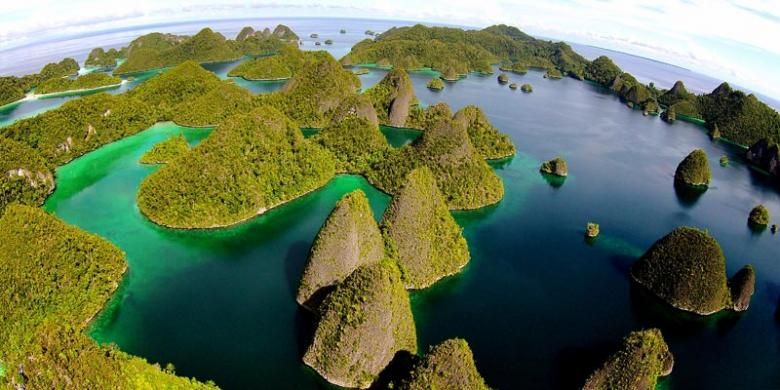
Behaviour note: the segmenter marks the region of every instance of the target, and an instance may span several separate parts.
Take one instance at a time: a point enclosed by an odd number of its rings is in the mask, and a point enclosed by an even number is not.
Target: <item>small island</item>
[[[433,78],[425,85],[430,89],[435,91],[439,91],[443,89],[444,89],[445,86],[443,81],[439,78]]]
[[[518,88],[518,84],[513,82],[514,83],[509,84],[509,88],[512,90],[516,90]]]
[[[654,243],[651,247],[631,268],[631,275],[634,281],[665,302],[678,309],[704,315],[709,315],[727,309],[738,311],[747,309],[750,297],[744,297],[744,292],[752,293],[755,277],[746,277],[739,272],[731,281],[727,281],[725,259],[719,243],[705,231],[688,227],[679,227]],[[740,294],[734,297],[733,293]],[[746,272],[752,273],[752,269]]]
[[[180,134],[153,146],[153,148],[144,154],[139,161],[142,164],[165,164],[185,154],[190,150],[189,145],[185,137],[181,134]]]
[[[345,34],[347,33],[346,29],[340,29],[339,33],[341,34]]]
[[[701,189],[706,189],[710,183],[711,179],[711,173],[707,155],[705,151],[701,149],[696,149],[683,159],[677,167],[674,177],[675,185]]]
[[[548,69],[544,76],[544,78],[552,79],[555,80],[562,79],[563,75],[559,69],[555,68],[550,68],[552,69]]]
[[[323,42],[327,45],[331,45],[333,44],[333,40],[331,39],[327,39]]]
[[[530,93],[533,92],[533,88],[531,84],[526,83],[521,86],[521,91],[526,93]]]
[[[671,374],[674,364],[674,359],[659,329],[650,329],[632,332],[623,339],[621,348],[608,358],[602,366],[590,375],[583,387],[583,390],[654,390],[659,377],[667,376]]]
[[[586,237],[590,238],[594,238],[598,236],[600,232],[600,225],[592,222],[588,222],[586,226]]]
[[[729,157],[726,155],[722,155],[719,160],[720,165],[723,167],[725,167],[729,165],[730,161]]]
[[[315,39],[319,37],[320,36],[316,33],[312,33],[311,35],[310,33],[310,38]]]
[[[770,220],[770,216],[769,211],[763,204],[759,204],[752,209],[749,214],[748,221],[751,226],[761,228],[765,228],[769,224]]]
[[[509,78],[507,74],[505,73],[501,73],[497,78],[498,82],[503,85],[503,84],[507,84],[509,82]]]
[[[279,56],[272,56],[268,57],[264,57],[244,62],[229,71],[228,77],[240,77],[250,81],[265,81],[286,80],[292,77],[293,72],[287,65],[288,61],[284,58]]]
[[[104,73],[97,72],[81,76],[74,79],[66,78],[58,78],[50,79],[42,83],[35,88],[35,93],[39,95],[55,94],[59,93],[68,92],[88,91],[116,87],[120,86],[122,82],[120,78]]]
[[[431,348],[425,356],[412,369],[410,381],[401,384],[400,388],[406,390],[454,389],[483,390],[489,389],[476,367],[472,352],[467,342],[462,339],[449,339]]]
[[[564,177],[568,176],[568,170],[567,163],[564,159],[560,157],[555,157],[557,158],[547,161],[543,162],[540,168],[540,172],[547,174],[556,176],[560,177]]]

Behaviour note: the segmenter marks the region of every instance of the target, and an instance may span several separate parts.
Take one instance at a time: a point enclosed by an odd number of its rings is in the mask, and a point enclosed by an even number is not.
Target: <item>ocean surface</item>
[[[456,110],[472,103],[481,106],[494,125],[510,136],[519,150],[516,158],[492,165],[506,186],[505,198],[496,205],[475,211],[454,213],[468,241],[472,260],[462,273],[411,295],[420,353],[445,339],[462,336],[472,347],[478,368],[492,388],[576,389],[631,330],[660,327],[675,358],[674,372],[659,384],[668,389],[747,389],[780,388],[780,324],[774,317],[780,293],[779,236],[750,230],[746,222],[751,207],[763,202],[775,216],[780,215],[780,196],[777,185],[745,163],[742,150],[726,143],[711,141],[702,127],[680,121],[672,125],[628,108],[604,88],[572,79],[548,80],[535,70],[523,76],[510,75],[513,82],[533,84],[534,92],[528,95],[498,84],[494,76],[471,75],[437,93],[424,88],[431,74],[412,73],[415,92],[424,106],[444,101]],[[365,190],[378,220],[390,199],[357,176],[338,176],[322,189],[235,227],[205,231],[180,231],[160,228],[141,216],[134,201],[140,182],[157,167],[140,165],[137,159],[156,143],[181,132],[194,144],[208,135],[209,129],[189,129],[162,122],[139,134],[101,148],[57,169],[57,188],[44,207],[64,220],[113,241],[128,254],[129,271],[117,293],[91,326],[91,337],[160,364],[172,363],[179,374],[217,382],[222,388],[332,389],[300,360],[313,334],[313,318],[295,304],[295,292],[312,240],[339,198],[354,189]],[[631,286],[628,273],[632,263],[657,239],[682,224],[707,229],[723,246],[729,276],[749,262],[757,273],[756,291],[748,311],[700,317],[678,312]],[[257,29],[285,22],[303,38],[315,32],[336,42],[329,50],[338,58],[369,29],[383,32],[392,22],[344,20],[289,19],[251,22]],[[714,176],[712,186],[698,198],[675,192],[673,181],[675,166],[695,147],[707,151]],[[232,37],[247,21],[158,26],[142,31],[113,31],[110,38],[79,38],[81,44],[61,44],[79,59],[95,46],[121,45],[147,31],[191,33],[207,25]],[[669,65],[626,55],[615,60],[627,70],[662,87],[670,80]],[[556,156],[567,158],[571,175],[563,181],[551,181],[537,172],[541,162]],[[395,146],[408,142],[419,134],[382,129]],[[584,239],[585,224],[590,221],[601,224],[601,235],[591,243]],[[380,80],[385,71],[374,69],[360,77],[366,89]],[[274,90],[282,85],[241,84],[258,94]],[[709,81],[702,77],[685,82],[707,91]],[[35,61],[47,62],[44,52],[30,49]],[[223,78],[230,65],[209,67]],[[725,154],[733,163],[723,168],[717,162]],[[582,54],[592,58],[600,49],[586,48]],[[1,120],[10,121],[20,118],[11,111]],[[314,47],[307,38],[303,48]]]

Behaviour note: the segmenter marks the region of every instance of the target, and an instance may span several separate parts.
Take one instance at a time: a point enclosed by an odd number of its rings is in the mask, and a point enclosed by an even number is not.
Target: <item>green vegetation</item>
[[[91,67],[106,68],[106,69],[115,67],[117,64],[117,60],[125,56],[125,49],[119,50],[112,48],[106,51],[102,48],[94,48],[89,54],[85,62],[85,66]]]
[[[751,145],[763,138],[773,142],[780,142],[780,114],[772,108],[761,102],[753,95],[747,95],[740,91],[732,90],[728,83],[723,83],[712,92],[699,98],[702,117],[706,122],[708,128],[713,129],[717,126],[723,137],[737,143],[744,145]]]
[[[380,262],[385,256],[383,239],[365,194],[358,190],[346,195],[338,202],[316,237],[312,247],[299,285],[296,299],[299,304],[311,309],[316,309],[330,288],[342,282],[359,267]]]
[[[402,284],[398,269],[393,261],[386,260],[358,268],[329,294],[320,307],[320,319],[312,342],[302,360],[330,382],[339,386],[353,388],[368,388],[399,350],[416,353],[417,347],[415,326],[408,295]]]
[[[518,84],[516,83],[512,83],[508,85],[511,90],[516,90],[518,88]]]
[[[586,381],[583,390],[652,390],[656,388],[658,377],[670,375],[674,364],[674,359],[659,329],[649,329],[630,333],[623,340],[621,348],[607,359],[603,366],[595,371]]]
[[[247,80],[282,80],[292,78],[292,72],[285,62],[283,58],[279,56],[272,56],[268,57],[264,57],[244,62],[231,70],[227,75],[231,77],[241,77]]]
[[[153,148],[144,154],[141,158],[139,163],[146,164],[166,164],[183,155],[189,151],[189,145],[185,137],[181,133],[179,135],[172,137],[153,146]]]
[[[696,149],[683,159],[678,166],[675,173],[675,184],[698,188],[702,187],[706,188],[709,184],[711,180],[711,173],[706,152],[701,149]]]
[[[348,172],[362,174],[368,170],[371,163],[382,157],[383,153],[389,150],[390,146],[378,126],[363,118],[355,116],[348,116],[327,126],[315,135],[312,140],[332,152],[337,161],[336,167],[338,172]]]
[[[2,387],[35,389],[70,388],[78,389],[151,388],[187,389],[212,387],[189,379],[176,377],[168,371],[121,352],[110,346],[98,346],[84,332],[89,320],[97,314],[117,287],[126,268],[124,254],[116,247],[104,239],[67,225],[40,209],[21,205],[11,205],[0,220],[0,298],[3,303],[0,307],[0,360],[14,371],[0,378]]]
[[[502,73],[497,77],[497,81],[501,84],[506,84],[509,82],[509,78],[507,74],[506,73]]]
[[[568,174],[568,170],[567,163],[564,159],[560,157],[556,157],[556,158],[542,163],[540,170],[543,173],[561,177],[566,177]]]
[[[730,161],[727,155],[724,155],[720,157],[719,161],[721,166],[725,167],[729,165]]]
[[[696,95],[688,92],[683,82],[681,81],[676,81],[672,88],[659,96],[658,101],[659,103],[669,107],[682,102],[686,102],[695,106],[698,104]],[[692,116],[698,116],[698,112],[694,112],[693,110],[687,110],[688,113],[696,115],[689,115]]]
[[[74,79],[64,78],[55,78],[47,80],[36,87],[35,92],[38,94],[46,94],[62,92],[74,90],[84,90],[112,86],[117,86],[123,81],[119,78],[100,72],[84,75]]]
[[[38,83],[54,78],[59,78],[77,74],[80,68],[79,64],[73,58],[66,58],[58,63],[49,63],[42,68],[38,75]]]
[[[248,90],[237,85],[230,81],[222,81],[212,89],[200,96],[194,96],[182,102],[175,107],[172,119],[176,124],[192,127],[205,127],[216,126],[232,115],[250,112],[255,106],[254,96]]]
[[[393,198],[383,217],[382,228],[390,247],[394,248],[405,288],[420,289],[428,287],[442,278],[459,272],[467,263],[470,257],[466,241],[462,234],[461,229],[450,214],[445,200],[437,186],[433,173],[426,167],[416,169],[409,173],[403,186]]]
[[[58,108],[27,119],[21,120],[5,128],[0,129],[0,136],[10,138],[35,149],[46,161],[50,167],[58,166],[108,143],[139,132],[153,125],[159,119],[154,109],[145,103],[126,95],[112,95],[101,93],[69,101]]]
[[[504,62],[499,68],[500,71],[505,72],[511,72],[516,74],[523,75],[528,72],[528,66],[521,63],[513,63],[515,64]]]
[[[409,128],[424,130],[432,128],[438,121],[449,119],[453,117],[453,114],[450,108],[446,103],[441,102],[423,109],[419,105],[412,107],[407,123]]]
[[[50,63],[44,66],[40,72],[36,74],[32,74],[21,77],[10,76],[6,77],[0,77],[0,106],[15,102],[25,97],[26,93],[30,91],[38,85],[50,79],[57,78],[61,78],[77,74],[80,68],[77,62],[71,58],[66,58],[58,63]]]
[[[687,227],[680,227],[654,243],[650,249],[632,266],[631,273],[633,279],[652,293],[676,308],[704,315],[713,313],[731,306],[731,298],[727,283],[725,259],[720,246],[716,240],[705,231]]]
[[[610,85],[619,76],[624,72],[608,57],[604,56],[600,56],[585,66],[585,78],[605,86]]]
[[[156,223],[173,228],[210,228],[235,224],[302,195],[322,186],[335,174],[334,158],[324,149],[303,137],[297,125],[276,109],[266,106],[262,106],[246,114],[233,116],[224,121],[203,141],[183,158],[172,161],[150,175],[142,182],[138,195],[138,205],[143,214]]]
[[[426,87],[432,90],[439,91],[444,89],[445,85],[443,81],[439,78],[433,78],[427,82]]]
[[[261,102],[278,108],[298,123],[300,127],[321,128],[327,125],[334,110],[339,107],[343,100],[355,95],[360,85],[360,80],[352,73],[343,69],[341,65],[326,52],[319,51],[317,52],[304,52],[305,63],[299,72],[294,73],[294,77],[287,82],[281,91],[271,94],[258,96],[257,99]]]
[[[21,78],[11,76],[6,77],[0,77],[0,107],[25,98],[26,92],[33,86],[28,84]]]
[[[529,93],[533,92],[533,88],[531,84],[526,83],[521,86],[521,91],[526,92],[524,93]]]
[[[770,221],[770,216],[769,211],[764,205],[760,204],[753,208],[750,212],[748,220],[751,225],[760,227],[764,227],[768,225]]]
[[[508,135],[502,133],[491,124],[482,110],[478,107],[473,105],[469,105],[458,111],[454,116],[454,120],[463,122],[466,126],[469,137],[472,144],[483,158],[491,160],[509,157],[515,154],[515,147]]]
[[[748,264],[738,271],[728,282],[732,301],[732,310],[739,311],[746,311],[749,307],[750,301],[755,290],[755,282],[756,278],[755,273],[751,265]]]
[[[55,184],[53,175],[46,162],[37,152],[28,146],[0,136],[0,217],[8,205],[15,202],[33,206],[40,206],[48,195],[54,188]]]
[[[361,94],[362,95],[353,95],[344,98],[336,109],[332,113],[330,123],[332,124],[349,117],[356,117],[364,119],[373,125],[378,126],[379,122],[372,102],[366,96]]]
[[[433,123],[424,131],[422,136],[409,145],[387,152],[385,158],[376,162],[367,174],[367,178],[379,188],[389,193],[397,193],[409,172],[418,167],[425,166],[431,169],[442,192],[451,209],[474,209],[493,204],[501,200],[504,192],[503,184],[476,149],[472,145],[464,122],[444,117]]]
[[[401,389],[415,390],[448,389],[489,390],[488,386],[477,370],[471,350],[467,342],[462,339],[449,339],[431,348],[423,359],[413,369],[410,381],[401,385]]]
[[[413,69],[429,67],[441,72],[446,80],[456,80],[455,75],[474,71],[487,74],[493,73],[491,64],[503,61],[516,64],[517,69],[524,69],[528,67],[557,68],[565,74],[580,78],[582,77],[587,60],[577,54],[565,43],[554,43],[536,39],[525,34],[516,28],[503,25],[493,26],[480,30],[466,30],[444,27],[430,27],[417,25],[410,27],[392,28],[376,37],[375,40],[367,39],[356,44],[342,62],[346,65],[364,63],[378,63],[383,61],[392,66]]]
[[[552,69],[548,69],[544,77],[550,79],[562,79],[563,75],[560,70],[559,70],[555,68],[550,68]]]
[[[768,140],[764,138],[752,145],[748,150],[746,154],[747,160],[764,170],[774,177],[776,178],[780,178],[780,146],[776,143]]]
[[[400,68],[395,68],[388,72],[382,80],[364,93],[373,103],[381,124],[397,127],[406,127],[411,107],[416,104],[416,100],[412,83],[406,71]]]
[[[274,54],[282,50],[287,46],[293,46],[297,47],[298,36],[287,26],[280,24],[272,31],[268,28],[256,31],[251,27],[247,26],[240,31],[235,40],[235,44],[243,54],[255,57]]]
[[[594,238],[598,236],[600,232],[600,225],[592,222],[588,222],[586,226],[586,236],[590,238]]]
[[[661,115],[661,119],[671,124],[675,122],[677,118],[676,115],[676,110],[674,106],[670,106],[672,107],[668,107],[665,111],[663,111]]]
[[[178,111],[178,106],[202,96],[220,84],[219,80],[213,73],[206,70],[193,61],[188,61],[182,63],[174,68],[150,79],[128,92],[127,95],[151,105],[157,109],[162,120],[171,120]],[[190,113],[183,113],[186,117],[192,117]]]

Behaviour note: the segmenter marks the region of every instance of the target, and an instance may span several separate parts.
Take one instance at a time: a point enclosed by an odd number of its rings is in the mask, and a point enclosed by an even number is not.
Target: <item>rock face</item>
[[[763,205],[759,204],[751,210],[748,220],[749,224],[756,227],[764,227],[768,225],[770,220],[769,210]]]
[[[409,381],[401,385],[401,389],[413,390],[448,389],[488,390],[489,389],[476,367],[471,349],[466,341],[462,339],[449,339],[432,348],[426,355],[414,368]]]
[[[454,120],[460,121],[466,125],[467,131],[471,142],[483,158],[488,159],[499,159],[509,157],[515,154],[515,147],[508,135],[502,133],[492,125],[482,110],[478,107],[473,105],[469,105],[458,111],[454,116]]]
[[[509,78],[507,74],[506,73],[502,73],[497,77],[497,81],[501,84],[505,84],[509,82]]]
[[[358,268],[325,299],[320,309],[320,318],[312,343],[303,357],[303,361],[331,383],[347,388],[368,388],[397,352],[402,350],[416,353],[416,333],[408,295],[402,284],[399,271],[393,261],[386,260],[381,262]]]
[[[662,300],[679,309],[705,315],[711,314],[731,306],[731,296],[728,288],[724,256],[718,242],[705,231],[688,227],[680,227],[654,243],[650,249],[631,267],[632,278]]]
[[[776,178],[780,178],[780,149],[777,144],[771,143],[766,139],[761,139],[749,148],[746,154],[746,158],[751,162],[769,173]]]
[[[733,304],[732,309],[736,311],[746,311],[749,307],[750,301],[755,289],[755,273],[751,265],[746,265],[729,280],[729,287]]]
[[[372,101],[379,117],[380,123],[396,127],[404,127],[409,116],[410,108],[415,102],[414,92],[412,83],[408,75],[405,70],[398,68],[394,68],[375,86],[368,90],[366,94]]]
[[[678,166],[675,173],[675,184],[699,188],[705,188],[710,184],[711,178],[711,173],[706,152],[701,149],[696,149],[689,154]]]
[[[316,237],[300,282],[296,299],[299,304],[311,309],[315,309],[329,288],[339,284],[356,269],[362,265],[375,264],[384,258],[384,243],[366,196],[362,191],[358,190],[344,196],[337,204]]]
[[[382,226],[389,244],[397,251],[397,259],[405,287],[411,289],[421,289],[431,285],[440,279],[458,272],[466,265],[470,258],[468,247],[460,228],[449,212],[448,207],[438,188],[433,175],[428,168],[418,168],[408,175],[405,184],[394,197],[383,217]]]
[[[568,170],[566,161],[560,157],[556,157],[555,159],[544,162],[540,167],[540,171],[544,173],[562,177],[566,177],[568,174]]]
[[[378,126],[379,122],[376,111],[371,101],[365,95],[355,95],[344,99],[334,112],[331,122],[338,122],[348,117],[353,116],[365,119],[374,126]]]
[[[674,364],[673,357],[659,329],[651,329],[641,331],[632,332],[624,338],[620,350],[608,358],[602,367],[598,369],[589,377],[584,385],[582,390],[651,390],[655,389],[658,377],[670,375]]]

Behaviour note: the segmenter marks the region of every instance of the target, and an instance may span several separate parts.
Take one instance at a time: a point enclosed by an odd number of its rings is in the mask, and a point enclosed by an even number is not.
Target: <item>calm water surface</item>
[[[411,296],[421,350],[450,337],[463,337],[471,344],[479,369],[490,386],[497,388],[575,388],[628,331],[660,326],[676,358],[674,373],[661,384],[666,388],[780,388],[780,324],[773,319],[780,292],[779,236],[753,233],[746,225],[747,212],[757,203],[764,203],[775,216],[780,214],[780,197],[776,186],[744,164],[741,151],[721,142],[712,142],[701,128],[681,121],[671,125],[626,108],[616,97],[593,85],[571,79],[547,80],[533,70],[524,76],[511,75],[512,81],[533,83],[534,93],[526,94],[498,85],[494,78],[473,75],[436,93],[424,88],[430,74],[411,74],[417,95],[425,106],[444,100],[455,109],[471,104],[481,105],[494,125],[511,136],[519,151],[515,159],[493,165],[506,186],[504,201],[480,211],[455,213],[468,241],[473,259],[463,273]],[[58,170],[58,187],[44,207],[69,222],[111,240],[127,253],[130,269],[119,291],[93,325],[91,335],[100,342],[115,342],[121,349],[154,362],[174,364],[179,374],[210,380],[227,389],[262,388],[316,389],[330,387],[300,361],[312,333],[312,319],[295,304],[294,295],[313,237],[339,198],[355,188],[366,191],[378,220],[390,199],[356,176],[339,176],[320,190],[241,225],[214,231],[175,231],[158,227],[141,217],[134,199],[141,180],[156,168],[138,164],[139,157],[155,143],[181,132],[194,144],[210,131],[186,129],[165,123],[80,158]],[[749,262],[755,267],[758,285],[749,310],[743,314],[724,314],[703,318],[675,312],[630,286],[628,270],[633,261],[657,239],[680,224],[707,228],[723,246],[730,275]],[[696,199],[676,194],[672,183],[676,164],[695,147],[706,149],[713,171],[712,188]],[[540,162],[561,155],[569,161],[570,175],[564,182],[549,182],[537,172]],[[602,235],[591,244],[582,239],[587,221],[600,222]],[[396,146],[417,135],[382,130]],[[379,81],[384,72],[375,70],[361,78],[365,87]],[[718,158],[725,153],[733,164],[720,168]],[[334,31],[343,26],[322,22]]]

